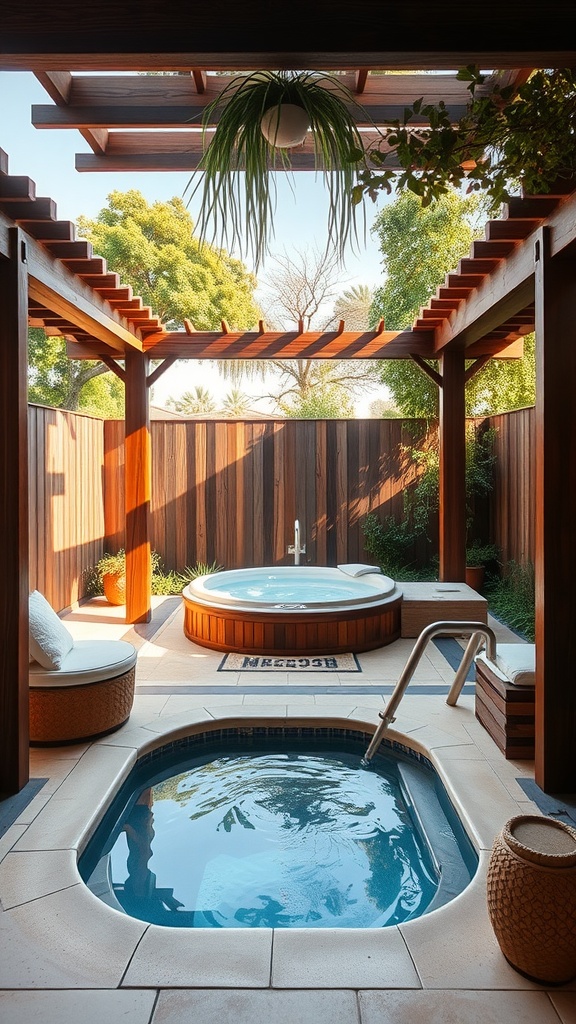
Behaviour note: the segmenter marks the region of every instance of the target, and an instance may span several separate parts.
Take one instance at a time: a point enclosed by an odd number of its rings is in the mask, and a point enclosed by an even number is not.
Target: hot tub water
[[[371,771],[360,768],[360,751],[338,748],[309,751],[293,740],[289,745],[270,740],[246,750],[241,745],[226,753],[207,753],[177,761],[169,754],[166,768],[152,761],[144,779],[123,795],[92,841],[79,866],[84,879],[102,899],[138,919],[175,926],[221,928],[273,927],[338,928],[384,927],[417,917],[445,901],[470,882],[475,860],[441,807],[435,775],[417,765],[378,755]],[[441,837],[441,858],[450,857],[449,872],[434,848],[436,836],[424,833],[423,822]],[[418,813],[412,803],[411,790],[417,794]]]

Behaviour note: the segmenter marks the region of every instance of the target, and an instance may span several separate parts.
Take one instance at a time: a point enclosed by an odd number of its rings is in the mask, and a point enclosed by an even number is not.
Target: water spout
[[[300,524],[298,519],[296,519],[294,525],[294,544],[287,547],[287,552],[290,554],[294,554],[294,565],[300,565],[300,554],[305,553],[306,551],[306,545],[301,545],[300,540]]]

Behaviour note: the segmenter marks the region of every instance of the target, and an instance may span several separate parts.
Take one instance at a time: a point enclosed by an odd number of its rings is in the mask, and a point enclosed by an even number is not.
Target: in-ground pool
[[[431,763],[405,748],[376,755],[368,771],[359,764],[370,736],[350,730],[248,727],[192,737],[142,759],[129,777],[78,862],[81,876],[96,895],[109,905],[133,917],[157,924],[193,928],[380,928],[416,918],[448,902],[468,885],[477,867],[477,857]]]
[[[377,570],[356,576],[345,570],[349,567],[279,566],[229,570],[206,575],[193,580],[183,591],[185,636],[203,646],[222,651],[264,655],[333,654],[365,651],[386,645],[400,636],[400,614],[402,595],[394,581]]]

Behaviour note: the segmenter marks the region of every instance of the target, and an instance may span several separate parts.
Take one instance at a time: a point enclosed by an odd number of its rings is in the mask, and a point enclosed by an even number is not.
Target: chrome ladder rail
[[[459,636],[470,633],[470,638],[464,652],[446,701],[448,705],[455,706],[462,690],[470,666],[479,649],[483,639],[486,639],[487,655],[490,661],[496,662],[496,637],[494,631],[482,622],[468,621],[438,621],[427,626],[420,634],[402,672],[386,707],[379,715],[382,721],[377,728],[361,762],[363,766],[367,767],[380,745],[388,728],[395,719],[395,712],[413,676],[417,666],[429,642],[437,635]]]

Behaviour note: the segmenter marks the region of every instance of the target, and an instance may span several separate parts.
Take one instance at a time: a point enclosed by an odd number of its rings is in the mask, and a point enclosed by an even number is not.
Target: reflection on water
[[[416,834],[395,778],[359,770],[359,756],[348,754],[251,753],[221,757],[189,769],[143,790],[132,804],[105,862],[117,900],[128,913],[146,921],[192,927],[382,927],[420,915],[435,895],[437,880],[428,850]]]

